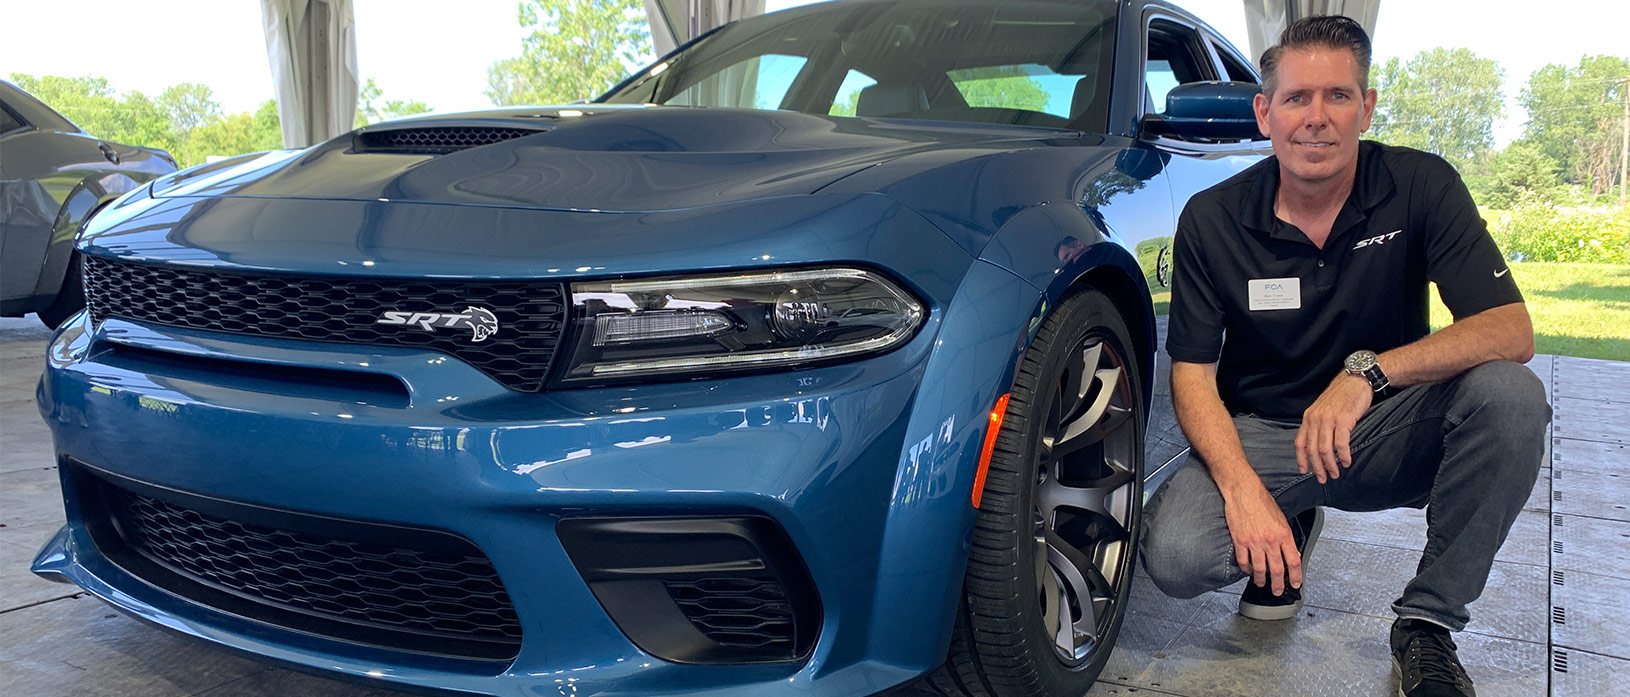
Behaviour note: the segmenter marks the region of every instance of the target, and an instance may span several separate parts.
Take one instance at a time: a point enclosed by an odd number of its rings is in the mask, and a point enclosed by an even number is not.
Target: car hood
[[[302,152],[275,153],[161,189],[159,196],[215,196],[381,200],[609,212],[650,212],[809,193],[871,166],[918,152],[951,148],[987,151],[1021,148],[1035,141],[1074,136],[1073,132],[1034,128],[916,121],[888,121],[742,109],[585,105],[578,107],[515,109],[402,120],[362,129]]]

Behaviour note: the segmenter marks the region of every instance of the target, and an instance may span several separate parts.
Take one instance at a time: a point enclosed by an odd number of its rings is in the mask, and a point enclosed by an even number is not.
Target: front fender
[[[121,196],[144,185],[146,181],[133,178],[122,172],[105,172],[81,181],[71,190],[59,209],[45,253],[33,294],[42,307],[48,304],[58,293],[65,278],[72,255],[76,238],[93,215]]]
[[[1040,303],[1027,314],[1036,317],[1035,326],[1067,293],[1078,286],[1089,285],[1107,294],[1120,309],[1136,343],[1147,411],[1153,377],[1156,340],[1153,304],[1149,286],[1135,256],[1117,238],[1106,234],[1081,205],[1070,201],[1037,204],[1010,218],[982,251],[979,259],[1008,270],[1040,290]]]
[[[900,457],[883,538],[871,624],[873,658],[924,673],[942,662],[948,649],[977,511],[971,503],[972,487],[990,411],[998,396],[1008,391],[1031,328],[1030,315],[1041,294],[1026,281],[989,262],[975,262],[948,308],[917,395]]]

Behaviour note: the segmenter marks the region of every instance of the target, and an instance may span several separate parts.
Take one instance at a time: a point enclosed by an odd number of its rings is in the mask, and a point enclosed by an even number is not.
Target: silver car
[[[176,162],[166,151],[105,141],[86,133],[56,111],[10,83],[0,79],[0,316],[20,316],[34,311],[47,326],[55,327],[84,306],[77,257],[72,248],[75,235],[94,213],[123,194],[176,169]]]

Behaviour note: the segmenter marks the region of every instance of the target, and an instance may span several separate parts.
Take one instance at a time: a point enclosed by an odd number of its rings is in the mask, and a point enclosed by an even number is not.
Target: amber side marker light
[[[998,398],[990,414],[988,429],[985,436],[976,473],[972,494],[972,504],[977,509],[980,504],[988,470],[995,445],[1004,419],[1010,393]]]

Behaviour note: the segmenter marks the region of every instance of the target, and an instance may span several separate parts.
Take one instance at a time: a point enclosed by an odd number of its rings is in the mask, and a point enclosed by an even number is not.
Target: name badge
[[[1289,278],[1263,279],[1253,279],[1248,281],[1248,291],[1249,309],[1253,311],[1299,309],[1301,305],[1300,279],[1295,277]]]

